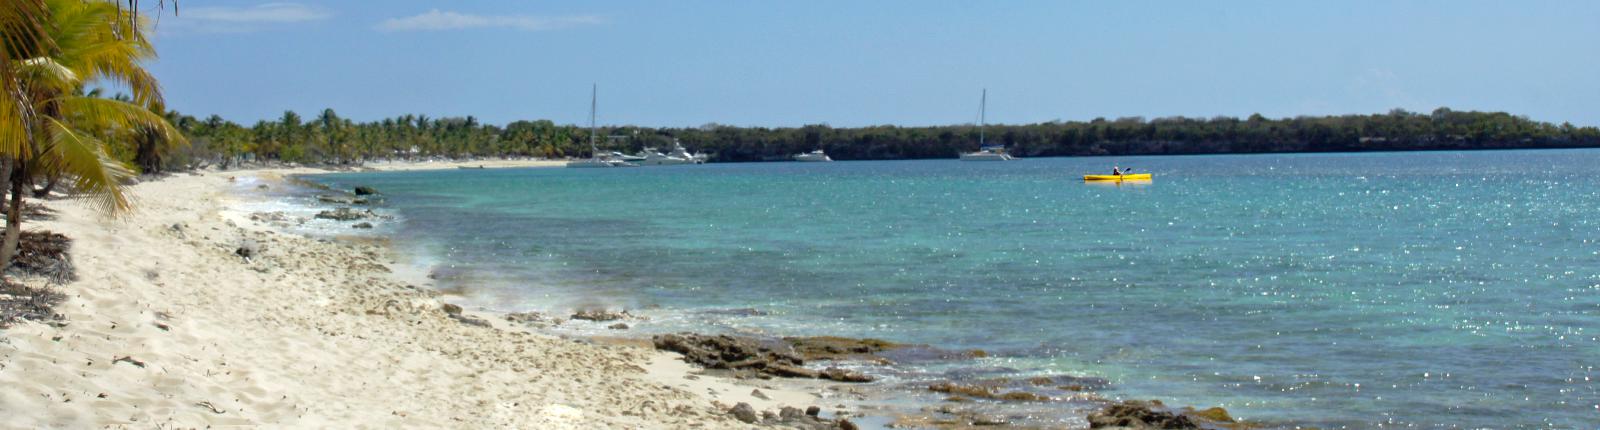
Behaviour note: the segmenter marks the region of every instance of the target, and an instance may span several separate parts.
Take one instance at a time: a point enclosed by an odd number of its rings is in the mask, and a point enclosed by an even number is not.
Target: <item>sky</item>
[[[548,119],[561,123],[587,123],[591,84],[598,85],[600,123],[688,127],[710,124],[775,127],[824,123],[839,127],[888,124],[911,126],[975,122],[981,90],[988,89],[988,121],[1011,124],[1127,117],[1291,116],[1386,112],[1396,107],[1425,113],[1443,105],[1458,110],[1505,111],[1543,121],[1600,126],[1600,2],[1593,1],[946,1],[677,1],[301,0],[295,1],[179,0],[179,10],[162,12],[154,30],[159,59],[149,65],[164,86],[168,108],[199,117],[215,114],[246,124],[279,117],[287,109],[311,115],[327,107],[361,122],[406,114],[472,116],[494,125],[522,119]]]

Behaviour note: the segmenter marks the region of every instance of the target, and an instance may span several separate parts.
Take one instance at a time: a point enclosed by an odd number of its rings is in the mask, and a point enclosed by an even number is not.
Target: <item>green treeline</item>
[[[1011,153],[1024,157],[1099,155],[1373,151],[1414,150],[1600,147],[1600,129],[1542,122],[1499,112],[1467,112],[1440,108],[1430,113],[1413,113],[1398,109],[1385,114],[1268,119],[1256,114],[1246,118],[1127,118],[1015,125],[990,125],[986,130],[988,142],[1005,144]],[[194,146],[170,160],[174,163],[206,162],[228,164],[240,161],[346,164],[385,159],[496,157],[588,157],[588,129],[573,125],[557,125],[548,120],[518,121],[502,126],[484,124],[471,117],[432,118],[415,115],[358,123],[338,116],[331,108],[310,119],[288,111],[279,119],[242,126],[214,116],[204,119],[169,113],[169,119],[189,137]],[[736,127],[713,124],[694,128],[604,127],[598,132],[602,150],[633,153],[644,147],[668,148],[675,138],[692,151],[710,153],[713,161],[732,162],[786,159],[793,154],[821,148],[838,160],[948,158],[978,148],[978,128],[972,125],[920,127],[876,126],[838,129],[823,125],[783,128]]]

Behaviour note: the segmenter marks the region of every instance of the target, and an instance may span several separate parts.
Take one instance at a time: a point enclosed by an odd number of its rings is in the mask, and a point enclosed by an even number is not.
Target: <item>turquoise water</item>
[[[391,229],[403,249],[434,265],[443,286],[463,288],[477,303],[504,310],[628,307],[650,314],[643,332],[712,327],[779,334],[868,336],[956,349],[983,348],[995,357],[922,366],[937,378],[957,373],[1097,375],[1111,379],[1110,397],[1162,398],[1170,403],[1225,406],[1238,417],[1325,427],[1510,428],[1595,428],[1600,417],[1600,150],[1029,159],[1008,163],[930,161],[735,164],[628,169],[531,169],[342,174],[317,177],[343,186],[365,183],[385,192],[402,221]],[[1108,170],[1112,162],[1157,174],[1148,185],[1085,185],[1079,175]]]

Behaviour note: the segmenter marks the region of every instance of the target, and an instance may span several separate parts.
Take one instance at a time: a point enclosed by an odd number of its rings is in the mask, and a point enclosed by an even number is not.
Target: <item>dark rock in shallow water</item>
[[[1146,401],[1130,400],[1109,405],[1103,409],[1086,416],[1091,428],[1161,429],[1198,429],[1202,428],[1187,416],[1170,411],[1159,401]]]
[[[353,190],[354,194],[358,196],[375,195],[380,193],[373,188],[368,186],[356,186]]]
[[[688,362],[712,369],[746,369],[760,371],[779,365],[794,367],[799,367],[804,364],[802,359],[785,351],[780,351],[764,345],[754,339],[721,335],[712,336],[685,333],[653,336],[652,341],[656,349],[677,352],[684,355]]]
[[[352,225],[352,228],[361,229],[371,229],[375,226],[369,222],[363,222]]]
[[[1034,393],[1023,391],[1005,391],[997,384],[984,382],[969,384],[961,384],[950,382],[935,383],[928,386],[928,390],[936,392],[951,394],[958,397],[975,398],[1008,401],[1028,401],[1035,402],[1052,400],[1049,397]]]
[[[626,311],[617,312],[600,309],[598,310],[582,310],[573,314],[570,318],[576,320],[586,320],[598,322],[603,322],[619,320],[631,317],[631,315]]]
[[[811,360],[833,360],[849,358],[868,358],[862,357],[905,346],[878,339],[862,339],[828,336],[817,336],[815,337],[789,337],[783,338],[801,357]]]
[[[351,221],[378,217],[375,213],[370,210],[357,210],[346,207],[342,207],[334,210],[321,211],[315,215],[316,218],[336,220],[337,221]]]
[[[820,372],[803,367],[805,359],[795,354],[789,341],[779,342],[764,342],[756,338],[721,335],[711,336],[686,333],[653,336],[652,341],[656,349],[677,352],[685,356],[686,361],[711,369],[727,369],[754,373],[758,376],[763,375],[782,377],[817,378],[856,383],[874,381],[873,377],[859,372],[831,367]],[[852,349],[842,349],[848,353]]]
[[[842,382],[851,382],[858,383],[871,382],[875,379],[868,375],[862,373],[833,367],[829,367],[820,373],[820,378]]]
[[[343,204],[350,204],[353,200],[349,198],[341,196],[318,195],[316,198],[319,201],[324,203]]]
[[[815,379],[821,376],[819,372],[802,367],[777,364],[769,365],[765,370],[765,372],[774,376],[783,377],[802,378]]]
[[[1238,422],[1223,408],[1219,407],[1214,407],[1202,410],[1194,410],[1188,407],[1185,414],[1194,417],[1200,418],[1206,420],[1223,423],[1234,423]]]
[[[510,323],[525,324],[525,326],[534,326],[534,328],[547,328],[547,326],[562,324],[562,318],[548,318],[544,313],[532,312],[514,312],[510,313],[506,313],[506,321],[510,321]]]
[[[624,323],[617,323],[607,327],[608,329],[617,330],[626,330],[632,328],[628,324]]]

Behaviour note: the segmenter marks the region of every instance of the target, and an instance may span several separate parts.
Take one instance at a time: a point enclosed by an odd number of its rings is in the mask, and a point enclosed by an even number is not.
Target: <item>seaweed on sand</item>
[[[54,306],[60,303],[65,298],[61,294],[44,287],[34,287],[8,281],[0,281],[0,329],[6,328],[15,323],[22,320],[47,321],[60,320],[61,316],[53,311]]]
[[[76,274],[70,257],[71,239],[61,234],[48,231],[24,231],[19,235],[18,250],[7,273],[11,275],[34,276],[43,277],[55,283],[63,283],[76,280]]]

